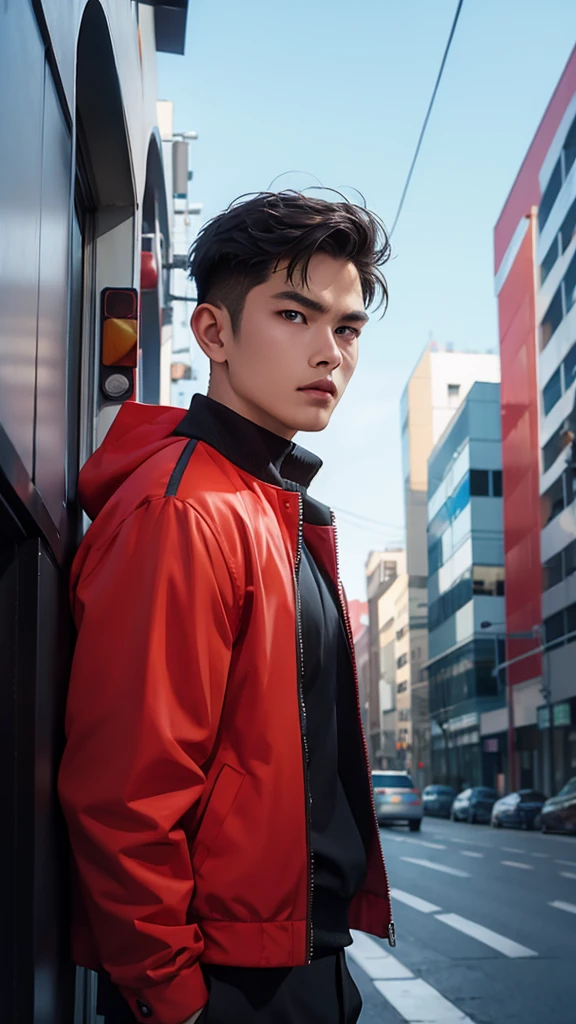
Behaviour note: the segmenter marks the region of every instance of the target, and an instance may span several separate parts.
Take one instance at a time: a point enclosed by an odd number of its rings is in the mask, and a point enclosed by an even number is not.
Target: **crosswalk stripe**
[[[527,864],[520,862],[510,861],[506,860],[502,860],[501,863],[502,865],[519,869],[530,870],[534,870],[534,866],[531,864]]]
[[[414,1024],[422,1022],[426,1024],[473,1024],[472,1020],[445,998],[433,987],[421,979],[413,979],[404,981],[374,981],[375,987],[403,1018],[409,1024]]]
[[[408,862],[440,872],[460,877],[467,878],[471,877],[469,873],[461,870],[436,863],[428,860],[409,857],[401,857],[402,860]]]
[[[459,854],[474,858],[483,858],[485,854],[477,852],[466,850],[461,850]]]
[[[393,887],[390,891],[392,898],[424,913],[432,913],[442,910],[439,906],[412,894]]]
[[[571,913],[576,914],[576,905],[563,901],[553,901],[548,904],[555,908]]]
[[[560,876],[571,879],[576,879],[576,873],[570,872],[560,872]]]
[[[436,919],[471,937],[511,958],[520,958],[538,956],[536,952],[485,927],[453,913],[437,914]]]

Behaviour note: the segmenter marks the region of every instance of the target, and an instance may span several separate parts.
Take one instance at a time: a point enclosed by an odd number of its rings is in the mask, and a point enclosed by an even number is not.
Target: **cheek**
[[[358,345],[355,344],[343,352],[343,360],[341,366],[341,371],[347,383],[350,380],[356,368],[358,361]]]

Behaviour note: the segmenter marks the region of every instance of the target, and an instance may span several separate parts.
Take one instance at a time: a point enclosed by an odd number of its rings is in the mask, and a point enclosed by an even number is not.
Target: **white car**
[[[400,822],[406,823],[411,831],[419,831],[423,815],[423,807],[421,795],[415,786],[410,775],[404,771],[373,770],[371,774],[377,819],[379,824]]]

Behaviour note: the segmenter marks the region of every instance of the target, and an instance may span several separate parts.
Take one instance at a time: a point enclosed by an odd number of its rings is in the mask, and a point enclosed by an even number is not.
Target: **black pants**
[[[347,968],[344,950],[315,960],[308,966],[288,968],[238,968],[204,963],[202,967],[209,993],[209,1003],[199,1019],[198,1024],[356,1024],[362,1008],[361,996]],[[104,1014],[106,1024],[133,1024],[134,1018],[122,997],[110,987],[107,1003],[100,999],[98,1011]]]

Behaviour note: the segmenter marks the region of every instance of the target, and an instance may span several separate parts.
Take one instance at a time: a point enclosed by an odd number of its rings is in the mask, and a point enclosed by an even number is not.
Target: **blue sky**
[[[364,597],[364,563],[369,550],[402,539],[403,503],[400,459],[399,399],[406,381],[430,335],[463,350],[497,350],[498,339],[493,280],[492,229],[576,39],[576,4],[571,0],[465,0],[445,71],[404,209],[393,239],[394,260],[389,264],[390,308],[383,321],[375,317],[362,334],[359,368],[326,433],[297,438],[323,458],[325,464],[313,488],[316,497],[378,523],[339,517],[342,576],[350,597]],[[359,192],[389,226],[392,222],[435,81],[455,10],[456,0],[293,0],[287,5],[264,0],[191,0],[186,57],[159,56],[159,96],[175,101],[175,130],[198,130],[199,140],[193,144],[193,198],[205,204],[202,221],[216,214],[239,194],[262,189],[321,185]]]

